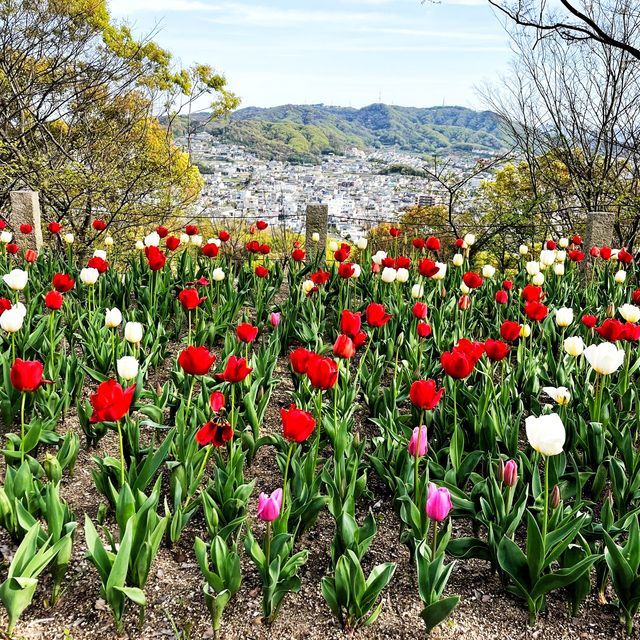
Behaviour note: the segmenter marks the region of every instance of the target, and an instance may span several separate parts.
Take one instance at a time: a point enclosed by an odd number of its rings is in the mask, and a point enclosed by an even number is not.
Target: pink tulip
[[[272,312],[270,315],[270,324],[274,327],[278,327],[280,323],[281,319],[281,313],[279,312]]]
[[[517,463],[513,460],[508,460],[504,466],[503,479],[505,486],[512,487],[516,485],[518,480],[518,470]]]
[[[259,519],[267,522],[271,522],[275,520],[279,517],[282,503],[283,493],[282,488],[277,488],[270,496],[264,493],[261,493],[258,500],[258,506],[257,515]]]
[[[413,431],[412,435],[408,444],[408,451],[412,457],[418,456],[420,457],[425,455],[428,449],[427,432],[427,427],[423,425],[420,427],[415,427]]]
[[[426,513],[429,519],[439,522],[445,520],[452,508],[451,496],[448,489],[443,487],[438,487],[433,483],[429,484],[428,496],[426,504]]]

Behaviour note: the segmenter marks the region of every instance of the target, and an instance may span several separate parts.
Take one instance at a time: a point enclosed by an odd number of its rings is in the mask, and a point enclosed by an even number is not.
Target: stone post
[[[592,247],[612,246],[615,214],[611,212],[600,212],[596,211],[587,213],[587,217],[584,244],[584,250],[588,253]],[[583,262],[583,272],[586,277],[590,277],[591,273],[592,261],[588,256]]]
[[[305,245],[307,253],[309,259],[314,261],[319,257],[324,263],[327,237],[328,215],[328,206],[320,204],[309,204],[306,210],[306,228]],[[314,242],[313,236],[317,232],[319,241]]]
[[[11,208],[9,219],[9,223],[15,234],[19,233],[19,229],[22,224],[30,224],[33,228],[33,232],[26,235],[20,235],[18,243],[22,248],[38,250],[43,244],[43,240],[38,192],[25,190],[23,191],[14,191],[10,192]]]

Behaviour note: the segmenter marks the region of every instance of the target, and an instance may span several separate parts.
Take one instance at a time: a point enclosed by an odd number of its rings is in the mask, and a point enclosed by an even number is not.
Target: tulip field
[[[49,225],[42,248],[22,250],[32,228],[4,229],[0,241],[1,414],[4,433],[0,479],[0,626],[9,638],[417,638],[634,637],[640,605],[640,502],[639,399],[640,285],[637,261],[626,248],[587,247],[579,235],[550,238],[541,246],[521,246],[502,271],[476,247],[472,233],[450,243],[392,226],[389,237],[329,245],[327,251],[295,242],[287,256],[272,256],[268,223],[257,222],[238,253],[223,227],[205,242],[196,227],[151,230],[128,254],[116,251],[105,222],[93,220],[93,245],[81,248],[58,222]]]

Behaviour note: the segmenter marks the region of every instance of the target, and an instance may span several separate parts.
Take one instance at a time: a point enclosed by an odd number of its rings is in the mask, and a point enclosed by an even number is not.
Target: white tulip
[[[526,324],[523,324],[521,328],[520,333],[520,337],[527,338],[531,335],[531,329],[530,325]]]
[[[635,323],[640,320],[640,308],[634,305],[630,304],[623,304],[618,310],[621,316],[628,322]]]
[[[487,264],[483,266],[482,271],[482,276],[485,278],[489,279],[493,278],[496,272],[496,268],[489,264]]]
[[[98,249],[94,251],[93,256],[93,257],[97,257],[103,260],[107,260],[107,255],[106,251]]]
[[[569,403],[571,399],[571,395],[569,391],[566,387],[560,386],[562,387],[543,387],[543,391],[548,395],[559,405],[565,405]]]
[[[356,244],[357,248],[361,250],[365,250],[367,248],[368,242],[367,238],[362,237],[358,239]]]
[[[421,298],[424,294],[424,288],[422,284],[418,283],[417,283],[412,286],[411,293],[412,298],[416,299]]]
[[[125,356],[117,360],[117,370],[118,374],[123,380],[128,381],[135,379],[137,377],[139,369],[139,364],[137,359],[132,356]]]
[[[311,240],[312,238],[312,242],[317,243],[320,241],[320,236],[318,232],[314,232],[312,235]]]
[[[117,327],[121,324],[122,320],[122,316],[121,312],[118,308],[114,307],[114,308],[105,310],[105,327],[112,329]]]
[[[183,232],[180,236],[180,244],[182,245],[186,245],[188,244],[190,240],[190,236],[188,234],[184,233]]]
[[[360,277],[361,273],[361,268],[359,264],[355,263],[353,263],[353,271],[352,278],[356,278]]]
[[[380,266],[381,265],[383,260],[387,257],[387,253],[384,251],[380,251],[376,252],[372,257],[372,261],[376,264]]]
[[[536,286],[540,286],[544,283],[545,279],[543,273],[539,272],[533,276],[531,280],[532,284]]]
[[[8,244],[12,241],[13,235],[10,231],[3,230],[0,234],[0,241],[4,244]]]
[[[447,270],[447,265],[443,263],[439,262],[436,262],[435,265],[438,269],[438,270],[432,277],[433,280],[442,280],[445,278]]]
[[[194,235],[190,237],[190,243],[196,247],[200,247],[203,243],[203,237],[200,235]]]
[[[408,281],[409,277],[409,271],[405,268],[399,268],[397,271],[397,281],[401,283],[405,283]]]
[[[557,326],[562,327],[566,327],[570,325],[573,321],[574,317],[573,309],[568,307],[563,307],[555,310],[555,318]]]
[[[126,323],[124,331],[124,336],[127,341],[133,344],[137,344],[142,340],[143,334],[143,327],[141,323],[137,322],[130,322],[132,321]]]
[[[6,274],[2,278],[9,288],[15,291],[20,291],[24,289],[28,281],[28,272],[17,268]]]
[[[614,280],[616,284],[622,284],[625,282],[626,278],[626,271],[622,270],[618,270],[620,271],[617,271],[614,277]]]
[[[219,249],[222,245],[222,241],[219,238],[215,237],[217,238],[213,238],[208,241],[209,244],[213,244],[217,246]]]
[[[9,309],[5,310],[0,317],[0,328],[1,328],[8,333],[14,333],[18,331],[22,328],[26,313],[26,309],[22,306],[22,308],[18,305],[14,305]]]
[[[330,241],[329,246],[330,251],[334,252],[338,250],[338,243],[335,241]]]
[[[561,248],[565,248],[569,246],[569,242],[568,238],[564,237],[561,237],[558,242],[558,243]]]
[[[144,237],[144,245],[147,247],[158,247],[161,239],[159,235],[155,230]]]
[[[458,253],[453,256],[452,261],[453,265],[457,267],[463,266],[462,265],[464,261],[464,257],[462,254]]]
[[[106,238],[105,236],[104,242],[105,246],[113,246],[114,242],[114,241],[113,237],[109,236],[107,236]]]
[[[539,273],[540,271],[540,264],[536,261],[530,261],[526,263],[525,268],[529,276],[533,276]]]
[[[565,273],[565,268],[564,264],[558,263],[554,265],[553,270],[556,276],[563,276]]]
[[[69,245],[73,244],[75,240],[74,234],[72,233],[66,233],[63,237],[64,242]]]
[[[585,346],[583,339],[579,336],[572,336],[565,339],[563,344],[565,352],[570,356],[577,357],[581,355],[584,351]]]
[[[596,344],[592,344],[584,350],[584,355],[592,368],[598,373],[602,375],[609,375],[617,370],[623,364],[625,357],[625,351],[617,348],[613,343],[607,342]]]
[[[135,244],[135,246],[136,250],[141,251],[143,251],[145,248],[144,242],[141,240],[137,240]]]
[[[555,259],[556,263],[560,263],[565,262],[567,255],[566,251],[562,250],[560,250],[556,252],[556,254]]]
[[[301,286],[302,290],[305,294],[309,294],[314,288],[315,287],[315,283],[311,280],[304,280]]]
[[[213,281],[218,282],[223,281],[225,278],[225,273],[223,269],[219,267],[218,267],[214,269],[212,273],[212,277]]]
[[[460,290],[464,295],[468,295],[470,292],[471,291],[469,287],[463,282],[461,282],[460,286]]]
[[[381,274],[381,278],[383,282],[388,283],[392,283],[396,280],[397,276],[397,270],[391,267],[384,267]]]
[[[99,277],[99,273],[97,269],[90,267],[86,267],[81,270],[80,275],[80,279],[83,284],[91,286],[91,285],[95,285]]]
[[[559,414],[553,413],[538,417],[529,416],[525,421],[526,434],[529,442],[533,449],[546,457],[561,454],[566,436],[565,429]]]
[[[541,250],[540,255],[539,261],[542,265],[549,266],[554,263],[556,258],[555,251],[549,250]]]
[[[519,247],[519,254],[522,256],[526,255],[529,253],[529,249],[527,245],[523,244],[522,243]]]
[[[470,247],[471,246],[476,243],[476,238],[474,234],[468,233],[464,236],[463,240],[466,245]]]

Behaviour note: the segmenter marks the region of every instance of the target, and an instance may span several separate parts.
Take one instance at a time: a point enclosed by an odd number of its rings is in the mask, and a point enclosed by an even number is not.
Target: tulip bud
[[[383,282],[388,283],[392,283],[396,280],[397,276],[397,272],[394,268],[390,267],[384,267],[382,271],[381,278]]]
[[[282,488],[278,488],[270,495],[263,493],[259,494],[257,516],[261,521],[271,522],[275,520],[279,517],[282,504],[283,493]]]
[[[133,344],[137,344],[142,340],[143,334],[143,328],[141,323],[135,322],[127,322],[125,326],[124,333],[125,339],[129,342]]]
[[[476,238],[474,234],[469,233],[464,236],[463,240],[465,244],[469,247],[476,243]]]
[[[139,366],[138,360],[132,356],[125,356],[117,360],[117,370],[118,374],[123,380],[128,381],[135,379],[138,376]]]
[[[13,236],[14,235],[10,232],[5,230],[0,233],[0,240],[3,244],[7,244],[11,243]]]
[[[409,277],[409,272],[407,269],[403,268],[399,268],[397,271],[396,278],[399,283],[405,283],[408,281]]]
[[[482,273],[483,277],[490,279],[495,275],[496,269],[492,265],[486,264],[488,265],[484,265],[482,269]]]
[[[417,299],[417,298],[421,298],[424,294],[424,287],[419,283],[417,283],[412,286],[411,293],[412,298]]]
[[[553,268],[555,276],[563,276],[565,273],[565,268],[564,264],[555,264]]]
[[[519,246],[519,254],[522,256],[527,255],[529,251],[529,249],[527,245],[522,244],[522,245]]]
[[[529,276],[534,276],[540,272],[540,264],[536,261],[530,261],[526,263],[525,268]]]
[[[408,444],[408,452],[413,457],[421,457],[426,455],[428,448],[427,427],[423,425],[419,427],[414,428]]]
[[[312,235],[312,242],[317,243],[320,241],[320,236],[318,232],[314,232]]]
[[[357,244],[357,248],[361,250],[365,250],[367,247],[368,242],[367,238],[359,238],[356,244]]]
[[[105,314],[105,327],[110,329],[118,327],[122,321],[122,315],[119,309],[115,307],[111,309],[106,309]]]
[[[573,336],[565,339],[564,342],[564,349],[566,353],[574,357],[578,357],[583,353],[584,349],[584,344],[583,339],[579,336]]]
[[[460,285],[460,290],[464,295],[468,295],[470,292],[471,291],[469,287],[463,282]]]
[[[309,294],[314,288],[315,287],[315,283],[311,280],[304,280],[302,284],[302,290],[305,294]]]
[[[281,313],[279,312],[271,312],[269,319],[270,321],[271,326],[276,327],[278,327],[281,321]]]
[[[187,245],[188,244],[190,240],[190,236],[188,234],[184,233],[183,232],[180,236],[180,244],[185,245]]]
[[[551,508],[554,509],[558,508],[561,499],[561,495],[560,490],[558,485],[556,484],[553,488],[550,495],[550,499],[549,503]]]
[[[518,470],[517,463],[512,459],[507,461],[504,465],[502,476],[502,480],[506,486],[511,487],[515,486],[518,481]]]
[[[527,324],[523,324],[520,330],[520,336],[524,338],[528,338],[531,334],[531,327]]]
[[[558,250],[560,251],[556,251],[556,254],[555,259],[556,263],[561,263],[565,262],[567,254],[567,252],[563,250]]]
[[[26,309],[20,302],[18,305],[14,305],[9,309],[5,310],[0,317],[0,328],[8,333],[15,333],[21,329],[23,325],[24,318],[26,314]]]
[[[63,238],[64,242],[69,245],[73,244],[75,240],[74,236],[72,233],[68,233],[63,236]]]
[[[540,286],[544,283],[545,279],[543,274],[540,272],[538,273],[532,277],[532,284],[536,286]]]
[[[219,282],[225,279],[225,273],[223,269],[219,267],[218,267],[213,270],[212,275],[212,281]]]
[[[453,256],[452,261],[453,265],[457,267],[463,266],[462,265],[464,261],[464,257],[462,254],[458,253]]]
[[[331,252],[334,252],[338,250],[338,243],[334,241],[331,241],[329,244],[329,248]]]
[[[113,246],[114,242],[114,241],[113,237],[109,236],[107,236],[104,240],[105,247],[106,246]]]
[[[615,315],[615,304],[612,302],[610,302],[607,307],[606,312],[606,316],[609,318],[613,318]]]
[[[469,309],[471,302],[470,297],[467,295],[463,295],[459,298],[458,305],[459,309],[464,310],[465,310]]]
[[[555,314],[555,318],[557,326],[563,328],[569,326],[573,321],[574,317],[573,313],[573,309],[569,307],[564,307],[556,309]]]
[[[622,284],[625,282],[626,278],[626,273],[624,270],[621,270],[617,271],[614,277],[614,280],[616,284]]]
[[[558,243],[561,248],[565,248],[568,247],[569,243],[569,242],[568,238],[564,237],[563,237],[559,239]]]
[[[44,469],[47,477],[50,482],[57,483],[61,481],[62,475],[62,468],[57,458],[48,453],[47,452],[43,465]]]

